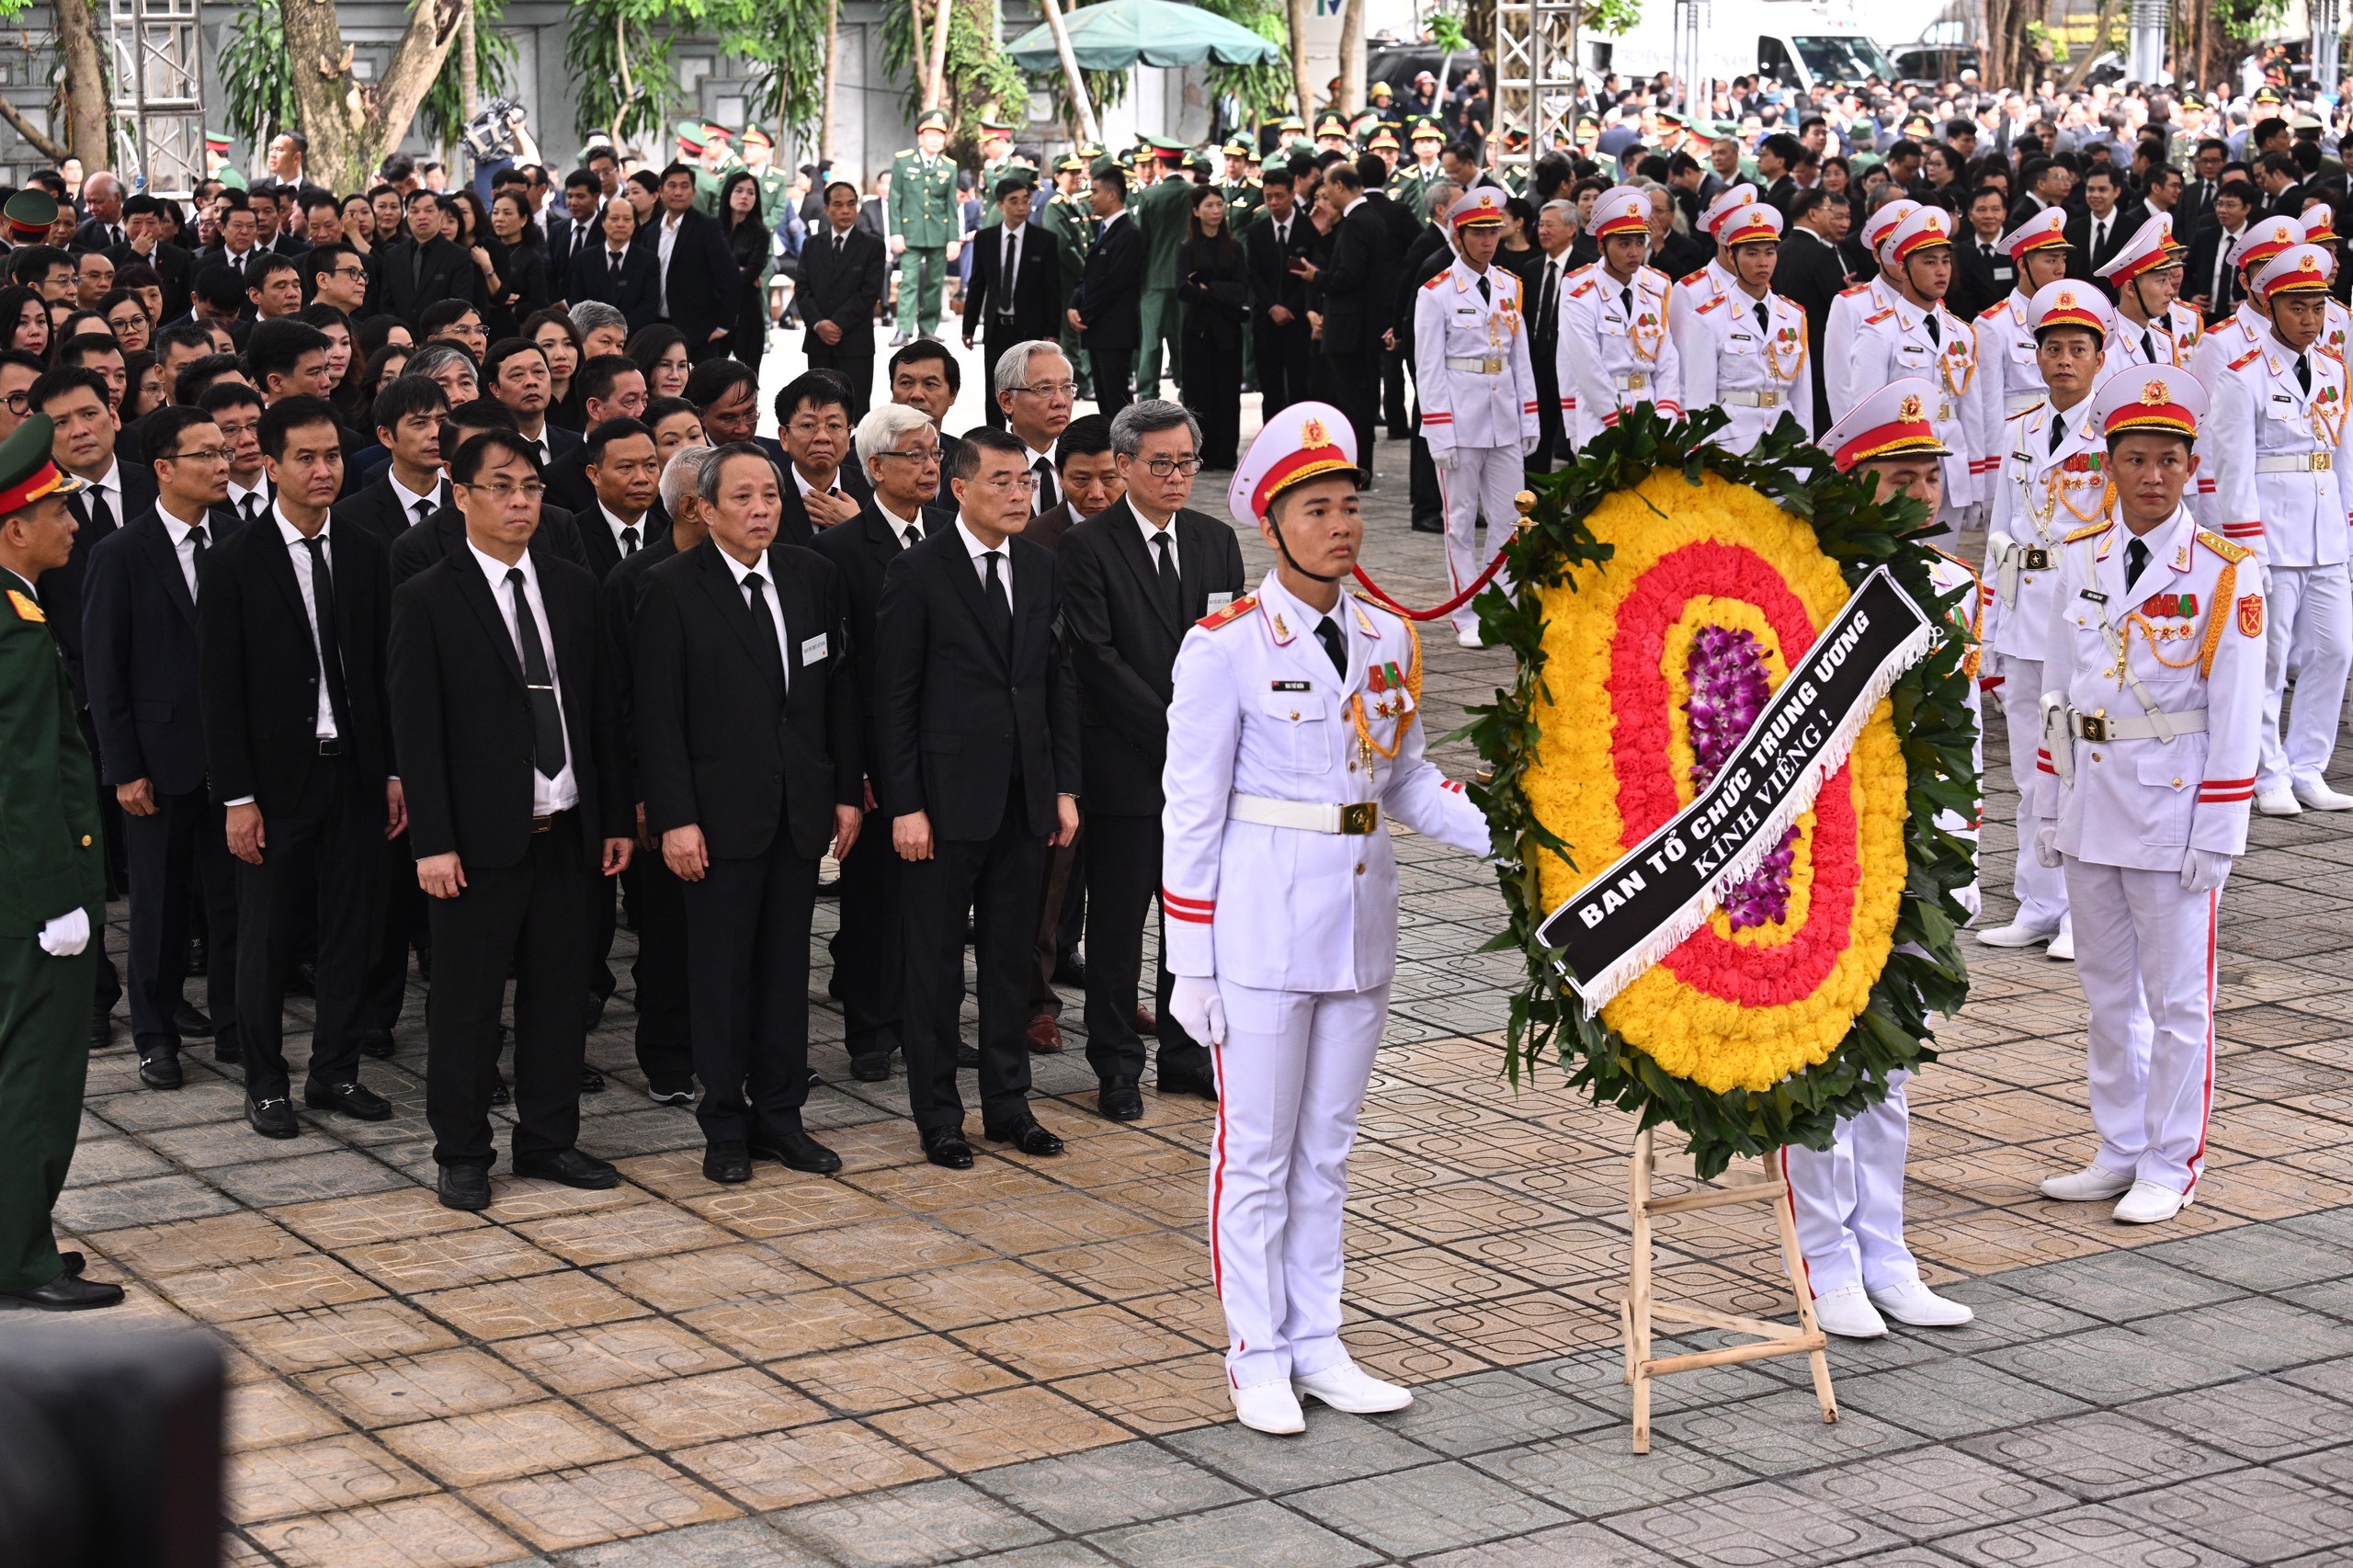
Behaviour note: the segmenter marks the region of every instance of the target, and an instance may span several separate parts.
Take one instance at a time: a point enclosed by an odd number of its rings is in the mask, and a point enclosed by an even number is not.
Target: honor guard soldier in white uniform
[[[1716,237],[1733,260],[1732,284],[1710,296],[1696,288],[1677,287],[1671,314],[1686,409],[1722,406],[1731,421],[1715,439],[1726,449],[1744,454],[1786,413],[1793,413],[1803,429],[1812,431],[1813,410],[1807,324],[1802,308],[1770,290],[1784,221],[1779,210],[1753,203],[1721,220]]]
[[[2152,215],[2097,275],[2114,290],[2116,321],[2106,360],[2112,370],[2154,364],[2187,367],[2204,329],[2200,313],[2177,299],[2183,276],[2184,249],[2173,241],[2170,214]]]
[[[2037,335],[2031,304],[2040,289],[2064,277],[2073,248],[2064,236],[2066,214],[2063,207],[2047,207],[1996,242],[2012,257],[2015,281],[2011,293],[1978,315],[1974,324],[1986,355],[1982,373],[1990,380],[1989,392],[1999,417],[2005,420],[2041,402],[2045,390],[2037,369]]]
[[[1972,326],[1951,314],[1941,303],[1953,272],[1953,252],[1949,217],[1940,207],[1920,207],[1903,219],[1880,245],[1887,305],[1851,321],[1851,332],[1843,345],[1836,339],[1839,319],[1834,315],[1824,349],[1825,386],[1835,418],[1842,419],[1872,394],[1896,380],[1916,379],[1929,381],[1937,393],[1927,405],[1940,442],[1946,447],[1941,524],[1957,528],[1961,510],[1980,499],[1981,477],[1993,463],[1986,386],[1981,376],[1984,357]]]
[[[2063,546],[2060,585],[2045,649],[2045,753],[2037,774],[2035,852],[2045,866],[2063,867],[2077,937],[2077,971],[2086,995],[2088,1101],[2100,1148],[2087,1168],[2041,1182],[2045,1197],[2079,1203],[2117,1199],[2114,1219],[2139,1224],[2166,1220],[2192,1199],[2202,1167],[2212,1095],[2215,939],[2219,892],[2245,845],[2256,759],[2267,604],[2251,551],[2199,527],[2182,499],[2199,460],[2192,449],[2208,403],[2203,387],[2184,369],[2154,366],[2111,375],[2095,395],[2093,416],[2102,429],[2115,500],[2108,517],[2074,532]]]
[[[1651,198],[1646,191],[1620,185],[1597,198],[1589,221],[1602,257],[1563,286],[1557,358],[1559,382],[1565,397],[1574,388],[1573,443],[1580,448],[1617,423],[1625,410],[1651,403],[1668,419],[1682,417],[1679,367],[1667,323],[1668,278],[1645,264],[1650,240]]]
[[[2339,244],[2334,227],[2333,209],[2325,202],[2304,213],[2301,226],[2304,244],[2318,247],[2326,260],[2333,285],[2339,260]],[[2332,286],[2327,301],[2327,322],[2318,344],[2321,349],[2345,360],[2349,332],[2353,334],[2353,313],[2336,298]]]
[[[1492,264],[1505,225],[1504,192],[1483,186],[1454,201],[1449,214],[1457,256],[1451,266],[1422,286],[1415,295],[1414,357],[1422,426],[1444,500],[1447,561],[1453,594],[1475,581],[1485,562],[1478,548],[1478,519],[1487,518],[1489,551],[1498,547],[1518,518],[1514,500],[1525,479],[1524,460],[1540,437],[1537,393],[1529,355],[1520,278]],[[1452,613],[1459,644],[1480,646],[1478,612],[1467,602]]]
[[[1714,243],[1714,254],[1706,265],[1677,281],[1670,297],[1670,332],[1676,330],[1677,319],[1684,309],[1717,298],[1734,286],[1732,257],[1720,231],[1724,221],[1757,200],[1756,187],[1743,181],[1722,190],[1700,213],[1696,227]]]
[[[1914,1326],[1954,1326],[1972,1321],[1970,1306],[1936,1295],[1920,1280],[1918,1264],[1904,1241],[1904,1186],[1908,1146],[1908,1073],[1897,1073],[1881,1102],[1839,1122],[1830,1151],[1784,1147],[1779,1163],[1790,1197],[1816,1320],[1826,1333],[1856,1338],[1882,1336],[1888,1318]],[[1948,453],[1929,417],[1937,389],[1926,381],[1906,379],[1880,389],[1824,434],[1820,443],[1841,472],[1875,471],[1881,498],[1906,495],[1922,502],[1933,517],[1941,506],[1942,460]],[[1937,573],[1937,587],[1946,593],[1976,581],[1967,569],[1947,560]],[[1973,593],[1961,613],[1974,625],[1979,602]],[[1961,900],[1973,911],[1973,887]]]
[[[1424,755],[1418,642],[1407,621],[1340,591],[1362,540],[1357,455],[1347,416],[1327,404],[1304,401],[1269,418],[1234,475],[1229,501],[1236,521],[1256,525],[1279,559],[1256,593],[1201,620],[1186,637],[1175,664],[1164,790],[1164,894],[1175,1017],[1211,1049],[1220,1091],[1208,1191],[1213,1277],[1229,1328],[1228,1384],[1242,1423],[1273,1434],[1302,1431],[1300,1394],[1358,1414],[1404,1408],[1411,1394],[1358,1370],[1340,1339],[1345,1165],[1382,1028],[1395,960],[1398,884],[1388,819],[1481,857],[1491,852],[1486,818]]]
[[[2088,283],[2063,278],[2041,288],[2029,303],[2045,398],[2006,421],[2006,449],[1995,472],[1984,573],[1995,599],[1985,641],[1996,662],[1993,679],[2001,692],[2013,777],[2019,789],[2014,890],[2018,910],[2011,924],[1977,932],[1978,942],[1997,948],[2024,948],[2048,943],[2048,956],[2064,961],[2075,957],[2063,877],[2038,862],[2033,852],[2033,773],[2040,740],[2043,645],[2057,590],[2057,558],[2066,535],[2102,517],[2105,506],[2104,437],[2091,421],[2090,398],[2101,376],[2112,320],[2104,298]]]
[[[2241,300],[2231,316],[2210,328],[2201,337],[2188,362],[2211,402],[2225,367],[2268,340],[2269,316],[2254,281],[2262,267],[2302,240],[2301,222],[2283,216],[2270,216],[2250,222],[2233,257],[2241,279]],[[2193,506],[2201,525],[2249,544],[2260,535],[2259,520],[2250,518],[2231,519],[2222,517],[2214,506],[2219,475],[2211,460],[2201,465]]]
[[[1824,341],[1817,350],[1824,355],[1825,388],[1831,367],[1850,344],[1859,321],[1892,308],[1896,299],[1893,287],[1882,272],[1841,291],[1834,301],[1825,321]],[[1920,204],[1903,198],[1883,204],[1861,222],[1858,230],[1862,244],[1875,260],[1881,259],[1881,246],[1904,219],[1918,210]]]
[[[2353,797],[2329,789],[2323,776],[2332,756],[2353,653],[2353,587],[2348,581],[2348,509],[2343,486],[2353,472],[2353,444],[2347,444],[2347,366],[2318,345],[2325,325],[2330,261],[2319,247],[2298,244],[2275,256],[2254,279],[2270,317],[2263,341],[2222,366],[2211,385],[2212,410],[2200,445],[2202,463],[2217,470],[2212,509],[2223,535],[2256,550],[2266,571],[2267,639],[2261,750],[2255,797],[2256,809],[2273,816],[2353,808]],[[2285,685],[2292,672],[2297,694],[2284,741],[2279,733]]]

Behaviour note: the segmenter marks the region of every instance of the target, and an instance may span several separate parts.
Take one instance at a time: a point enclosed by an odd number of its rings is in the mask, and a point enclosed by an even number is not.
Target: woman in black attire
[[[1248,309],[1249,295],[1242,248],[1225,226],[1226,201],[1216,186],[1200,186],[1193,191],[1187,240],[1180,255],[1178,299],[1185,304],[1181,358],[1184,402],[1199,420],[1202,434],[1201,461],[1205,467],[1230,471],[1237,461],[1242,369],[1242,331]]]
[[[717,209],[724,236],[739,274],[739,299],[729,346],[732,356],[757,370],[767,344],[768,322],[766,302],[766,280],[772,253],[772,234],[762,215],[758,183],[750,171],[740,169],[729,175],[721,187]]]
[[[518,324],[548,306],[551,291],[540,233],[516,190],[510,187],[494,195],[489,210],[495,244],[492,254],[502,289],[490,312],[491,341],[517,335]]]

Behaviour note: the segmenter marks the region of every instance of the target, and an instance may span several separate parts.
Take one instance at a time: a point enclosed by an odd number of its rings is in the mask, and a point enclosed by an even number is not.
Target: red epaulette
[[[1435,290],[1441,283],[1447,280],[1450,275],[1450,268],[1436,275],[1422,286],[1424,290]]]
[[[2241,357],[2229,362],[2227,369],[2234,370],[2241,369],[2261,357],[2262,349],[2258,347]]]
[[[1694,314],[1704,314],[1721,305],[1724,302],[1724,296],[1719,294],[1704,303],[1695,307]]]
[[[1863,321],[1863,324],[1876,324],[1893,316],[1897,312],[1892,308],[1874,314],[1866,316]]]
[[[1258,601],[1255,595],[1245,595],[1224,607],[1200,619],[1197,623],[1199,628],[1213,631],[1240,619],[1258,608]]]
[[[1869,291],[1871,287],[1870,282],[1867,281],[1840,290],[1840,297],[1847,297]]]
[[[1569,290],[1568,298],[1579,298],[1593,289],[1592,279],[1586,278]]]

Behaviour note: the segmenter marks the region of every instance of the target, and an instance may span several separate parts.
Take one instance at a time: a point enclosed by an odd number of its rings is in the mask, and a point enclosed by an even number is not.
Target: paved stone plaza
[[[59,1221],[132,1303],[98,1323],[206,1325],[230,1348],[232,1562],[343,1567],[536,1562],[602,1568],[926,1563],[1235,1565],[2124,1564],[2161,1567],[2353,1561],[2353,822],[2259,819],[2225,898],[2218,1075],[2208,1179],[2179,1221],[2143,1231],[2035,1196],[2034,1182],[2088,1156],[2080,993],[2068,965],[1968,945],[1974,993],[1915,1086],[1909,1233],[1935,1283],[1979,1309],[1974,1326],[1832,1347],[1842,1420],[1824,1426],[1795,1361],[1663,1381],[1654,1452],[1632,1457],[1615,1342],[1630,1124],[1566,1093],[1555,1066],[1517,1092],[1499,1078],[1503,1000],[1518,959],[1476,951],[1501,918],[1490,873],[1449,851],[1403,836],[1403,969],[1353,1170],[1349,1341],[1367,1366],[1419,1386],[1413,1411],[1366,1420],[1312,1407],[1304,1437],[1268,1439],[1230,1422],[1201,1212],[1211,1106],[1147,1095],[1142,1122],[1116,1128],[1095,1116],[1071,998],[1072,1053],[1036,1061],[1040,1119],[1073,1142],[1061,1160],[982,1155],[967,1175],[925,1165],[904,1111],[904,1085],[851,1081],[819,968],[813,1126],[847,1162],[837,1180],[759,1166],[748,1188],[705,1183],[692,1115],[648,1104],[630,1052],[629,981],[589,1048],[612,1086],[586,1102],[583,1146],[621,1162],[626,1186],[592,1194],[495,1175],[495,1206],[478,1217],[438,1208],[422,1113],[423,992],[413,993],[395,1060],[363,1067],[399,1114],[374,1127],[305,1112],[301,1140],[269,1145],[241,1124],[238,1085],[194,1051],[188,1089],[142,1092],[127,1037],[94,1061],[83,1143]],[[1788,1310],[1763,1215],[1743,1210],[1666,1221],[1663,1287],[1738,1312]],[[1405,531],[1403,448],[1384,445],[1369,563],[1388,586],[1423,604],[1443,594],[1437,540]],[[1485,697],[1505,665],[1436,635],[1427,644],[1431,719]],[[1989,747],[1987,849],[2007,884],[2010,778],[1999,743]],[[1458,778],[1474,763],[1459,744],[1437,754]]]

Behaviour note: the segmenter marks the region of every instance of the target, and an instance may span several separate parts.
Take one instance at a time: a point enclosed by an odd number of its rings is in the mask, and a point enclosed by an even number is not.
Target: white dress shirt
[[[919,508],[915,517],[903,517],[897,514],[878,495],[875,500],[876,508],[904,550],[912,548],[926,537]]]
[[[993,549],[980,540],[960,516],[955,526],[978,578],[985,591],[989,574],[989,562],[983,558]],[[1013,607],[1011,575],[1012,558],[1009,539],[994,549],[998,556],[997,574],[1009,614]]]
[[[411,491],[401,483],[395,474],[387,474],[391,488],[401,508],[404,526],[413,527],[424,522],[441,508],[443,503],[438,483],[431,494],[422,494]],[[425,509],[421,514],[418,509],[421,505]]]
[[[94,516],[97,505],[102,498],[115,527],[119,528],[130,520],[126,516],[119,461],[111,458],[103,475],[85,481],[85,487],[79,496],[85,515]]]
[[[1053,475],[1056,488],[1055,505],[1062,499],[1059,489],[1058,471],[1051,448],[1042,450],[1029,448],[1025,439],[1026,465],[1037,482],[1030,492],[1030,515],[1034,517],[1049,508],[1050,504],[1045,501],[1047,476]],[[1039,464],[1045,464],[1045,474],[1039,473]]]
[[[1017,278],[1019,257],[1029,226],[1026,222],[1020,225],[1002,224],[1002,233],[998,297],[991,301],[993,314],[1010,315],[1014,307],[1014,289]]]
[[[228,482],[227,505],[247,522],[258,521],[271,503],[266,477],[249,488],[242,487],[233,479]]]
[[[578,787],[573,765],[574,744],[562,710],[563,687],[549,617],[534,563],[527,551],[515,569],[480,551],[469,540],[467,551],[484,574],[516,650],[519,665],[523,650],[515,608],[515,589],[507,579],[508,571],[519,569],[523,574],[523,591],[533,618],[557,699],[559,720],[564,734],[564,762],[554,778],[550,778],[534,767],[532,773],[532,812],[535,819],[572,809],[578,804]]]
[[[625,521],[615,514],[599,500],[597,504],[599,512],[612,535],[619,552],[625,558],[642,549],[647,541],[645,521],[642,515],[633,522]],[[624,528],[635,530],[637,541],[633,544],[622,537]]]
[[[1165,538],[1167,542],[1167,550],[1181,576],[1181,561],[1178,555],[1178,539],[1174,528],[1175,517],[1173,513],[1165,527],[1156,527],[1131,502],[1130,510],[1136,522],[1144,544],[1146,556],[1156,574],[1161,549],[1154,541]]]
[[[750,590],[745,585],[752,572],[758,571],[763,578],[761,597],[774,629],[781,668],[788,693],[790,688],[791,657],[777,585],[769,571],[766,553],[754,564],[748,566],[725,550],[717,551],[743,594],[747,609],[753,606]]]
[[[194,536],[197,528],[204,528],[208,548],[215,542],[210,517],[201,515],[195,524],[183,523],[165,506],[159,503],[157,514],[173,546],[192,602],[197,600],[198,585]]]
[[[822,488],[804,475],[795,463],[788,460],[785,466],[792,478],[799,494],[804,498],[813,493],[835,496],[842,494],[840,484],[840,469],[836,469],[832,482]]]
[[[281,509],[273,504],[271,512],[291,561],[314,646],[321,662],[314,734],[321,739],[335,738],[339,733],[332,710],[330,687],[325,676],[325,652],[320,642],[316,600],[313,583],[312,558],[303,533],[289,521]],[[335,552],[331,540],[332,516],[324,520],[315,537],[324,543],[327,566],[332,574],[335,562]]]
[[[659,310],[665,319],[668,319],[670,309],[667,295],[667,275],[680,226],[684,214],[668,212],[665,208],[662,215],[657,232]]]

